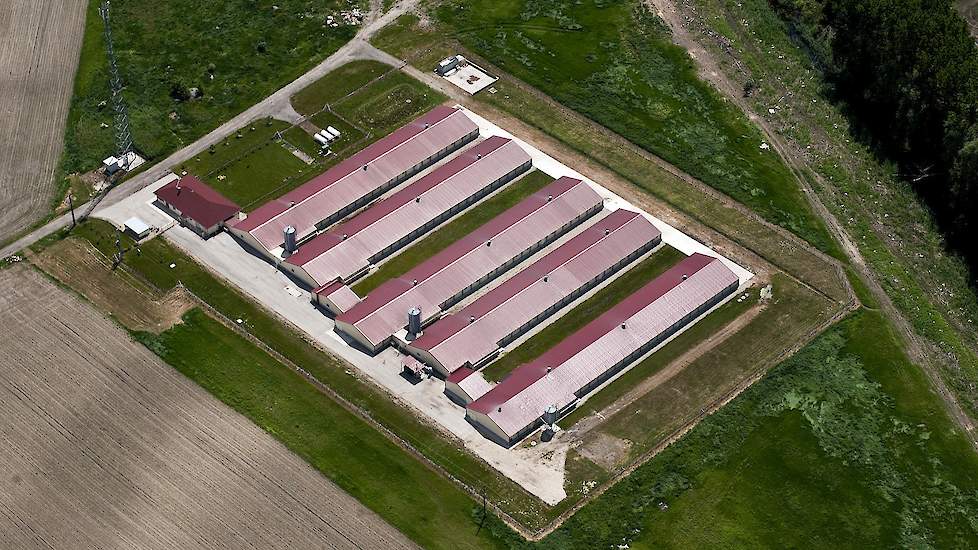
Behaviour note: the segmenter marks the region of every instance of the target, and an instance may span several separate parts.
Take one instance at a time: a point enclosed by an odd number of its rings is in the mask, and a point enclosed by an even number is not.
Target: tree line
[[[791,22],[824,73],[836,99],[842,103],[858,132],[885,158],[892,160],[933,210],[952,247],[966,257],[973,268],[978,266],[978,239],[971,238],[978,226],[978,119],[978,48],[965,22],[949,0],[770,0],[781,16]]]

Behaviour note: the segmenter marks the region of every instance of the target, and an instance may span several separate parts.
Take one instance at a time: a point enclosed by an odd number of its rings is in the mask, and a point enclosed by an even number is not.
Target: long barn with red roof
[[[467,417],[483,434],[508,447],[531,433],[545,421],[545,415],[552,415],[551,421],[573,409],[577,402],[617,373],[640,358],[736,291],[739,285],[739,278],[717,258],[697,253],[688,257],[531,362],[521,365],[497,385],[467,406]]]
[[[464,366],[478,368],[484,362],[494,357],[498,350],[527,332],[553,314],[659,244],[662,233],[640,213],[621,209],[608,215],[456,313],[441,319],[425,330],[424,334],[406,347],[410,353],[445,376]]]
[[[276,263],[283,257],[285,241],[284,232],[288,227],[294,228],[296,241],[300,242],[368,203],[477,138],[479,134],[478,126],[460,109],[440,106],[374,143],[299,187],[261,206],[230,228],[233,234],[254,249]]]
[[[371,352],[377,352],[407,325],[408,311],[413,308],[420,309],[423,321],[430,320],[557,239],[585,220],[603,210],[603,198],[586,183],[573,178],[563,177],[533,194],[403,275],[388,281],[373,291],[362,301],[336,317],[336,330],[354,340]]]

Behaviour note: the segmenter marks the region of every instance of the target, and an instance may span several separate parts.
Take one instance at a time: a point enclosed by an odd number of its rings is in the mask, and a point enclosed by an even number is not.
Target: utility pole
[[[75,211],[74,210],[72,193],[69,190],[68,197],[69,207],[70,209],[72,221],[71,229],[73,229],[76,225]]]

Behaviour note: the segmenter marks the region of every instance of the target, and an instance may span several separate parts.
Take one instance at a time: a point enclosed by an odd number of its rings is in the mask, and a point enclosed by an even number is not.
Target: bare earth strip
[[[65,125],[85,22],[86,0],[3,0],[0,4],[0,243],[23,230],[45,215],[51,203],[55,185],[54,174],[61,155]]]
[[[0,547],[19,548],[412,548],[404,537],[260,429],[165,364],[86,303],[55,286],[33,270],[20,266],[0,271],[0,328],[0,419]]]

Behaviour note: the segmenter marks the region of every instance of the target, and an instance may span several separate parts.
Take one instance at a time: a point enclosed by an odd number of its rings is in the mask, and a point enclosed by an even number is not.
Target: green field
[[[525,198],[552,182],[553,178],[542,172],[535,170],[526,174],[499,192],[486,199],[408,248],[380,265],[378,269],[351,287],[360,296],[365,296],[386,281],[404,274],[412,268],[443,250],[465,235],[476,229],[507,209],[515,205]]]
[[[391,66],[375,61],[358,61],[343,65],[292,96],[290,100],[294,109],[301,114],[308,116],[320,112],[329,104],[334,103],[392,70]]]
[[[295,179],[306,179],[316,172],[314,166],[308,165],[290,152],[275,136],[280,132],[285,132],[291,127],[288,123],[266,118],[241,129],[235,134],[184,163],[179,168],[199,177],[227,197],[246,209],[280,187]],[[295,141],[302,137],[292,134]]]
[[[572,334],[625,298],[683,259],[685,255],[669,245],[664,245],[652,255],[630,269],[555,321],[503,355],[481,371],[487,380],[500,381],[515,368],[536,358],[568,336]]]
[[[773,150],[762,148],[763,134],[734,106],[727,102],[696,76],[695,65],[683,49],[671,44],[668,29],[637,0],[606,0],[574,3],[482,0],[475,2],[447,2],[435,10],[438,20],[456,31],[458,40],[499,67],[535,87],[570,108],[581,113],[761,213],[766,218],[797,233],[821,249],[832,252],[836,247],[820,220],[812,212],[793,175]]]
[[[192,0],[130,0],[110,5],[115,50],[125,87],[135,147],[153,161],[191,142],[304,73],[354,36],[355,27],[328,28],[322,25],[323,18],[346,7],[347,3],[336,0],[313,2],[306,0],[283,0],[272,4],[247,0],[202,3]],[[89,171],[114,150],[112,129],[100,126],[112,123],[112,108],[101,103],[109,99],[108,73],[101,20],[96,10],[101,1],[92,0],[88,12],[84,42],[65,139],[64,169],[66,173]],[[196,87],[202,95],[194,100],[188,95]]]

